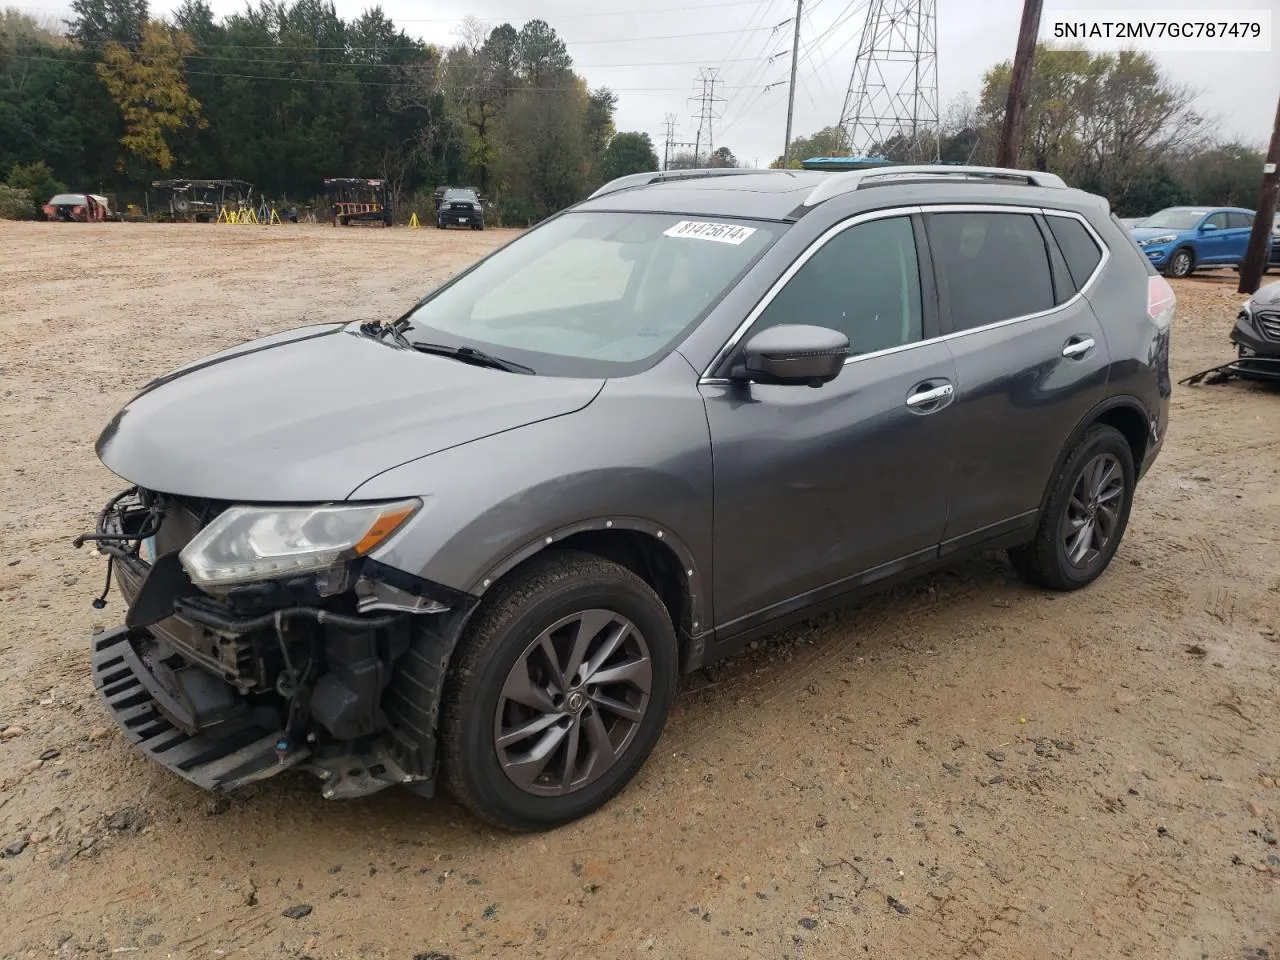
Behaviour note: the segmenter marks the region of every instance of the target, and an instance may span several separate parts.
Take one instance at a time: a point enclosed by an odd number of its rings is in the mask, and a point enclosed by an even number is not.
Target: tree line
[[[429,209],[428,192],[440,185],[471,185],[494,202],[502,222],[526,224],[574,202],[608,179],[661,165],[647,133],[615,131],[616,95],[606,87],[592,88],[576,70],[563,40],[543,19],[485,29],[474,19],[464,22],[453,45],[444,49],[410,37],[376,6],[346,21],[328,0],[265,0],[219,19],[205,0],[184,0],[168,20],[152,17],[146,0],[74,0],[71,20],[48,23],[11,9],[0,13],[0,215],[34,215],[49,196],[65,189],[115,194],[120,202],[140,202],[153,179],[176,177],[242,179],[272,200],[304,203],[318,198],[324,177],[382,177],[390,181],[398,208]],[[1019,164],[1057,173],[1074,185],[1108,196],[1120,215],[1140,215],[1177,203],[1251,204],[1262,153],[1252,145],[1216,140],[1213,122],[1196,111],[1194,91],[1169,81],[1150,56],[1138,52],[1098,53],[1041,46],[1035,59]],[[987,70],[978,98],[958,97],[944,113],[938,145],[942,161],[992,164],[1011,71],[1008,60]],[[793,141],[792,160],[850,152],[838,127]],[[738,164],[723,146],[706,159],[680,153],[666,158],[671,167]],[[893,136],[870,151],[894,160],[914,159],[919,144]]]
[[[1117,216],[1143,216],[1168,206],[1187,204],[1253,206],[1264,155],[1259,147],[1215,137],[1216,122],[1196,110],[1196,90],[1170,81],[1150,56],[1142,52],[1096,53],[1040,45],[1035,56],[1018,163],[1020,167],[1056,173],[1072,185],[1108,197]],[[937,148],[942,162],[993,165],[1013,64],[1006,60],[987,70],[977,99],[962,94],[944,111]],[[849,147],[839,127],[829,127],[793,142],[791,157],[848,155]],[[868,152],[894,160],[918,160],[921,144],[901,135],[876,145]],[[929,142],[926,153],[932,159],[934,144]]]
[[[109,193],[138,202],[154,178],[185,177],[247,180],[263,197],[305,203],[320,194],[324,177],[383,177],[401,206],[441,185],[470,185],[495,202],[503,222],[529,223],[575,201],[611,177],[659,166],[648,134],[615,131],[616,95],[606,87],[589,88],[553,27],[541,19],[484,30],[475,19],[465,22],[454,45],[444,50],[409,36],[376,7],[345,21],[328,0],[265,1],[218,19],[204,0],[185,0],[168,21],[151,17],[146,0],[74,0],[72,19],[63,24],[44,23],[14,10],[0,11],[0,177],[35,206],[62,189]]]

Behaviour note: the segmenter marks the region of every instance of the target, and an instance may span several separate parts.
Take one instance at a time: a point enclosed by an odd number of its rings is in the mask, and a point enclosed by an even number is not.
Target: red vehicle
[[[73,222],[98,222],[108,219],[111,215],[107,199],[101,195],[81,194],[58,194],[53,197],[42,207],[45,217],[49,220]]]

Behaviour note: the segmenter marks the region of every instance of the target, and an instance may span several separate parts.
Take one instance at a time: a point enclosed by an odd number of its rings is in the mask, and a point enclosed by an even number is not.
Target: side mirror
[[[1199,229],[1201,233],[1213,231],[1218,229],[1217,225],[1212,223],[1206,223],[1201,225]]]
[[[838,376],[848,355],[850,343],[846,335],[834,330],[818,326],[785,324],[768,328],[754,335],[743,347],[741,359],[731,371],[730,378],[764,384],[821,386]]]

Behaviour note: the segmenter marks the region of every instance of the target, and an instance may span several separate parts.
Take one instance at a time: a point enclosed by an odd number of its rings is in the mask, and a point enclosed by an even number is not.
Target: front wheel
[[[603,805],[630,781],[658,741],[677,685],[677,643],[668,610],[649,585],[624,567],[588,554],[564,552],[541,557],[494,590],[463,638],[445,690],[440,729],[444,775],[450,792],[480,818],[512,830],[543,830],[582,817]]]
[[[1176,251],[1170,261],[1169,274],[1176,278],[1185,278],[1191,274],[1194,268],[1194,257],[1190,251],[1184,248]]]
[[[1079,589],[1093,582],[1111,562],[1126,529],[1137,477],[1132,452],[1124,436],[1113,427],[1099,424],[1090,428],[1070,452],[1054,480],[1052,490],[1041,515],[1034,539],[1030,543],[1008,550],[1011,563],[1022,578],[1039,586],[1064,591]]]

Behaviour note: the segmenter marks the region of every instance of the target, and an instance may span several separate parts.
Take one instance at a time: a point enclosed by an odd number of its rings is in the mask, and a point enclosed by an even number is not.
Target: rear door
[[[942,550],[943,554],[1032,524],[1049,479],[1067,439],[1082,418],[1104,395],[1110,356],[1101,326],[1083,292],[1106,261],[1106,248],[1078,214],[1045,217],[1028,207],[930,207],[925,219],[938,284],[942,322],[956,366],[955,454],[952,465],[950,506]]]
[[[1254,217],[1242,211],[1232,211],[1227,213],[1227,226],[1224,247],[1226,262],[1237,263],[1243,261],[1248,247]]]

